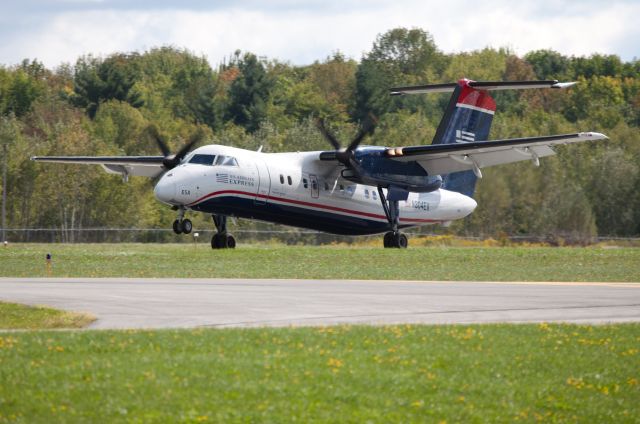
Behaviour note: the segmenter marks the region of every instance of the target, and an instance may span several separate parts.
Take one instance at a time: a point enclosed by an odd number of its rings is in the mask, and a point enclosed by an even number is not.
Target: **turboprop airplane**
[[[318,121],[319,130],[335,149],[326,151],[266,153],[219,145],[208,145],[191,150],[200,138],[196,135],[175,154],[171,154],[166,144],[156,131],[152,131],[164,156],[32,157],[34,161],[91,164],[99,164],[108,172],[122,175],[125,180],[131,175],[159,178],[154,189],[155,198],[177,210],[177,219],[172,223],[176,234],[192,232],[192,222],[184,216],[187,211],[211,214],[217,230],[211,241],[212,248],[234,248],[237,242],[227,230],[227,217],[247,218],[346,235],[384,234],[383,247],[407,248],[408,241],[401,229],[429,224],[444,223],[463,218],[473,212],[477,205],[472,197],[477,179],[482,177],[481,169],[490,166],[528,160],[538,167],[540,158],[555,154],[552,146],[605,139],[606,135],[591,132],[487,141],[496,105],[489,92],[496,90],[545,88],[564,89],[574,84],[554,81],[484,82],[462,79],[456,83],[392,88],[391,95],[453,92],[431,145],[396,147],[359,146],[374,125],[372,119],[366,120],[356,137],[344,148],[322,121]]]

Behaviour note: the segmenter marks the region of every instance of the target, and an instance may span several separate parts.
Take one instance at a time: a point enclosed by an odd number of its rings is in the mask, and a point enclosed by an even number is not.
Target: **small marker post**
[[[52,273],[52,255],[49,253],[47,253],[46,256],[46,270],[47,276],[49,276],[50,277]]]

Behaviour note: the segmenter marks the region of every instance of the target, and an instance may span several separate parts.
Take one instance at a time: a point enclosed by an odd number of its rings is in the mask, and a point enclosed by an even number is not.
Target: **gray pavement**
[[[305,280],[191,279],[70,278],[0,278],[0,300],[36,305],[45,305],[72,311],[89,312],[98,318],[91,328],[165,328],[208,327],[307,326],[339,324],[448,323],[523,322],[557,321],[562,322],[591,323],[640,321],[640,284],[612,283],[539,283],[442,282]]]

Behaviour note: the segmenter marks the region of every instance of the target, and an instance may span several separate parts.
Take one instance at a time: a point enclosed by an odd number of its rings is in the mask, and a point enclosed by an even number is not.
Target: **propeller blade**
[[[171,153],[164,139],[160,135],[156,126],[154,125],[150,125],[147,127],[147,131],[154,140],[155,140],[163,155],[163,156],[167,157],[171,155]]]
[[[369,113],[363,122],[361,127],[356,136],[349,145],[346,150],[349,151],[354,151],[358,146],[364,138],[367,135],[372,133],[378,121],[376,117],[373,114]]]
[[[327,139],[334,148],[334,149],[339,150],[341,149],[341,146],[339,142],[333,134],[326,128],[324,120],[320,118],[316,120],[316,125],[319,130],[323,136]]]
[[[203,139],[205,134],[203,130],[200,127],[195,133],[191,135],[187,143],[181,147],[181,148],[176,154],[172,154],[164,138],[160,134],[156,126],[152,124],[147,127],[147,132],[156,142],[165,157],[162,162],[164,167],[167,169],[171,169],[175,168],[194,146]]]
[[[191,136],[190,136],[189,140],[175,155],[174,159],[179,163],[186,155],[192,148],[195,145],[199,142],[204,138],[204,131],[200,128]]]

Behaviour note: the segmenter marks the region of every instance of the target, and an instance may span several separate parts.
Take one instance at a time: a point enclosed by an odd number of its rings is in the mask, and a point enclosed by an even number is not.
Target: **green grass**
[[[67,328],[81,328],[86,326],[96,319],[89,314],[64,311],[42,306],[32,306],[10,303],[0,302],[0,329],[44,329]]]
[[[13,244],[6,248],[0,248],[0,276],[23,277],[46,277],[45,254],[53,254],[53,277],[185,277],[354,279],[453,280],[486,281],[573,281],[640,282],[640,248],[564,247],[417,247],[402,250],[365,247],[329,246],[318,247],[269,245],[253,246],[240,245],[237,249],[214,251],[205,243],[199,245],[177,244]]]
[[[640,418],[640,325],[577,326],[540,324],[532,325],[427,326],[351,327],[161,331],[37,332],[0,334],[0,422],[293,422],[518,422],[638,422]]]

